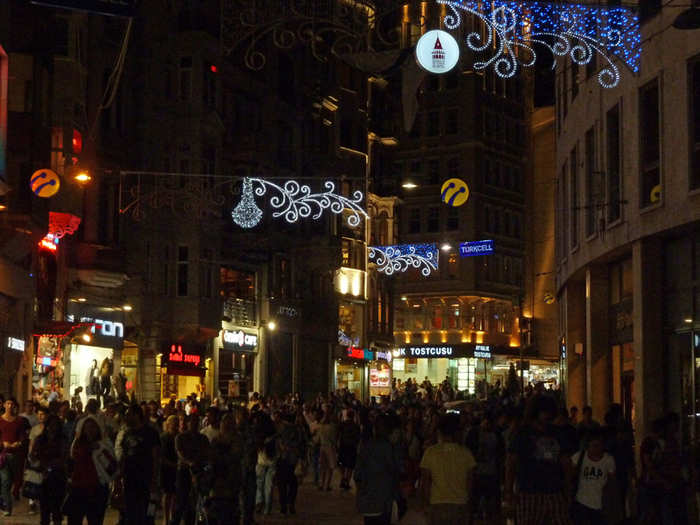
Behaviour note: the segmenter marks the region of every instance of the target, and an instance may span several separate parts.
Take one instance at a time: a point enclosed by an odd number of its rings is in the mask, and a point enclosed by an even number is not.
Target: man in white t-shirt
[[[586,450],[578,452],[572,456],[572,462],[578,476],[575,482],[576,492],[574,500],[573,513],[574,522],[578,525],[606,525],[606,520],[603,510],[603,496],[605,485],[615,477],[615,462],[612,456],[604,452],[603,435],[599,429],[594,429],[588,433],[588,445]]]

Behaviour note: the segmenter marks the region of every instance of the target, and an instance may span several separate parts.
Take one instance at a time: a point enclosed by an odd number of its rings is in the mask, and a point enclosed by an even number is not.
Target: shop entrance
[[[83,345],[72,345],[70,355],[70,369],[69,392],[72,397],[78,387],[82,387],[81,399],[84,407],[88,399],[95,398],[99,399],[102,397],[111,395],[112,387],[111,381],[113,373],[113,349],[107,348]]]

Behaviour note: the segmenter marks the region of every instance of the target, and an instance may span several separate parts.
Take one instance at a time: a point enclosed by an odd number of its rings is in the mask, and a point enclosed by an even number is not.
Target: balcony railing
[[[257,325],[256,304],[255,300],[250,300],[235,298],[230,298],[225,300],[222,311],[222,318],[227,321],[239,326],[246,327],[254,327]]]

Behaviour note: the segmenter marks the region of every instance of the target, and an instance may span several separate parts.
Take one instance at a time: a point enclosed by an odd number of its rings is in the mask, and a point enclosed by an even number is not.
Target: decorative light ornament
[[[262,210],[256,205],[253,189],[252,180],[249,178],[244,178],[243,181],[241,200],[231,213],[234,223],[242,228],[249,229],[254,227],[259,224],[263,214]]]
[[[462,22],[462,13],[472,14],[483,22],[486,32],[485,36],[476,31],[469,33],[466,38],[467,47],[478,53],[493,50],[493,55],[488,59],[474,63],[475,69],[485,69],[492,66],[498,76],[509,79],[515,75],[519,67],[532,67],[537,60],[534,44],[540,44],[549,50],[554,57],[570,57],[576,65],[589,64],[597,53],[608,63],[598,74],[599,83],[605,88],[614,88],[620,81],[620,72],[608,54],[616,55],[635,73],[639,72],[641,52],[641,35],[639,17],[633,10],[623,7],[603,7],[581,4],[559,4],[543,2],[520,2],[496,0],[492,2],[437,0],[438,4],[444,4],[452,11],[444,17],[445,28],[456,29]]]
[[[403,273],[413,268],[420,269],[423,276],[428,277],[433,271],[437,271],[439,252],[436,244],[413,244],[389,246],[377,246],[369,247],[369,258],[373,263],[377,265],[377,271],[386,275],[392,275],[395,273]]]
[[[269,191],[279,193],[270,197],[269,204],[277,211],[273,212],[273,218],[284,217],[287,222],[294,223],[300,219],[310,217],[315,220],[319,219],[326,209],[337,215],[347,212],[347,222],[350,227],[357,227],[360,223],[362,218],[368,218],[368,215],[360,205],[364,198],[363,193],[359,190],[352,193],[352,197],[346,197],[335,192],[335,183],[330,181],[324,183],[325,192],[312,193],[310,186],[292,180],[286,181],[282,187],[265,179],[253,178],[249,179],[255,184],[255,195],[263,196]]]

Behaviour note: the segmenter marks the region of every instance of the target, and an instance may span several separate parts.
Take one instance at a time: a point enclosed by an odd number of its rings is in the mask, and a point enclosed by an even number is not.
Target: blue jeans
[[[12,488],[14,477],[14,456],[11,454],[7,454],[5,460],[5,464],[0,470],[0,499],[2,499],[7,512],[12,512],[13,503]]]
[[[272,492],[273,482],[276,471],[275,465],[265,466],[267,465],[256,465],[257,485],[256,504],[264,504],[264,511],[267,515],[271,512],[272,502]]]

